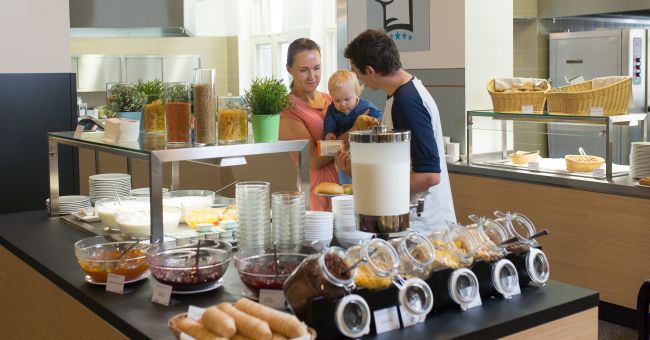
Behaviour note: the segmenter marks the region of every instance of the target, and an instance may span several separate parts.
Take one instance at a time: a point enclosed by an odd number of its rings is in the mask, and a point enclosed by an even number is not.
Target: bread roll
[[[381,123],[379,119],[364,114],[359,116],[358,116],[353,126],[352,130],[366,130],[378,125]]]
[[[287,338],[294,338],[302,336],[308,333],[307,327],[295,316],[287,313],[281,312],[245,298],[242,298],[236,302],[234,306],[238,309],[244,312],[267,322],[274,333],[277,333]]]
[[[321,183],[317,185],[314,191],[317,193],[321,194],[336,195],[344,194],[344,190],[342,186],[336,183],[328,182],[321,182]]]
[[[198,322],[188,318],[183,318],[178,321],[177,326],[181,331],[193,337],[198,340],[226,340],[228,339],[219,336],[210,331]]]
[[[650,176],[646,177],[644,177],[639,180],[639,184],[644,185],[650,185]]]
[[[215,333],[221,336],[227,337],[229,338],[235,335],[237,330],[236,329],[235,320],[227,314],[215,306],[213,306],[206,309],[201,318],[201,322],[206,328]]]

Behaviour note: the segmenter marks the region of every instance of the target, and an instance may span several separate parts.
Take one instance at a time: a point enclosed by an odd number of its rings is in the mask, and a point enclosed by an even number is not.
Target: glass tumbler
[[[305,197],[302,192],[282,191],[273,193],[271,198],[272,212],[272,223],[273,241],[277,246],[278,250],[283,251],[293,251],[298,250],[305,238]]]
[[[183,145],[191,142],[191,88],[190,83],[184,82],[164,83],[164,101],[165,121],[166,143],[173,145]]]
[[[263,253],[266,248],[272,248],[273,244],[269,207],[270,199],[270,184],[267,182],[249,181],[236,183],[236,202],[238,213],[239,224],[238,231],[238,239],[240,251],[251,254]]]
[[[194,105],[195,123],[195,144],[199,145],[216,144],[217,140],[216,121],[216,111],[217,107],[216,98],[216,70],[212,69],[194,69],[193,101]]]

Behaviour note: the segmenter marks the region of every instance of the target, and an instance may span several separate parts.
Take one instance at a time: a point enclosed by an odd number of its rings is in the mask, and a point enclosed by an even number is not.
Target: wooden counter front
[[[450,174],[451,185],[456,214],[460,223],[469,223],[467,216],[473,214],[493,217],[493,210],[519,212],[530,218],[538,229],[547,228],[551,234],[539,240],[550,261],[551,278],[557,280],[599,291],[601,300],[635,310],[638,287],[650,276],[650,209],[650,200],[646,199],[622,196],[500,179],[468,175]]]

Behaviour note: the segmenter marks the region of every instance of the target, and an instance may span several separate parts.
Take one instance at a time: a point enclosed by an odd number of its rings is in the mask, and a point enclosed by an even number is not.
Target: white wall
[[[0,0],[0,41],[2,45],[0,53],[0,73],[53,73],[70,72],[69,33],[69,0]]]
[[[465,35],[464,17],[465,5],[463,1],[435,0],[430,0],[430,51],[408,52],[402,52],[400,56],[404,69],[434,69],[463,68],[465,63],[464,43]],[[367,21],[367,1],[348,0],[348,34],[348,41],[352,40],[360,33],[368,28]]]
[[[513,73],[513,0],[465,0],[465,16],[464,20],[465,30],[464,42],[465,46],[465,104],[466,110],[492,109],[492,103],[486,88],[488,80],[497,77],[511,77]],[[473,140],[481,142],[473,144],[473,153],[495,152],[501,149],[501,135],[494,131],[501,129],[500,122],[495,122],[488,119],[478,119],[473,127],[482,129],[474,132]],[[512,148],[512,143],[507,147]]]

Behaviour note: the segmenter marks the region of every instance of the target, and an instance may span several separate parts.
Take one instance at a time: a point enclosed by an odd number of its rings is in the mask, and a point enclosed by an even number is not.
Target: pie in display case
[[[608,116],[561,115],[513,113],[505,113],[484,110],[467,112],[467,165],[476,165],[502,169],[567,176],[603,179],[628,175],[630,170],[629,161],[630,143],[640,141],[646,141],[646,114],[642,113]]]

